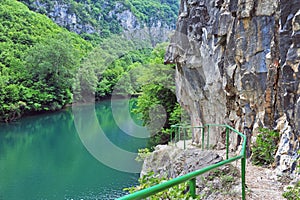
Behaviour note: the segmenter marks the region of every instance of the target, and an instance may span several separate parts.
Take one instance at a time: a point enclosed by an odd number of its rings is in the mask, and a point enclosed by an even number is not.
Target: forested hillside
[[[54,1],[50,0],[19,0],[26,4],[32,10],[46,15],[58,24],[68,29],[69,30],[80,34],[87,39],[91,39],[98,35],[105,37],[109,36],[111,34],[116,34],[120,33],[124,30],[130,31],[135,30],[141,30],[144,26],[153,27],[166,28],[170,30],[175,28],[176,21],[179,7],[179,0],[149,0],[145,1],[139,0],[109,0],[111,1],[103,0],[58,0]]]
[[[110,33],[110,37],[98,37],[98,45],[94,46],[88,41],[84,40],[78,35],[58,26],[46,16],[29,10],[23,3],[17,1],[5,0],[0,2],[0,38],[1,42],[0,55],[0,121],[12,121],[27,113],[53,111],[61,109],[66,105],[75,102],[84,102],[89,101],[91,97],[100,100],[109,96],[113,93],[123,96],[144,92],[139,102],[141,108],[139,112],[144,113],[144,123],[150,123],[146,115],[148,107],[157,103],[168,104],[168,118],[175,108],[175,94],[157,83],[157,80],[167,80],[174,85],[173,80],[169,78],[167,73],[155,73],[163,71],[167,72],[173,67],[162,67],[163,59],[166,45],[159,45],[154,49],[148,41],[134,40],[126,40],[123,36]],[[161,98],[153,99],[155,95],[170,93]],[[155,78],[147,79],[152,73]],[[168,121],[164,127],[169,128]],[[147,8],[147,13],[151,10]]]
[[[5,121],[12,120],[21,116],[24,112],[31,111],[39,111],[56,110],[61,108],[72,100],[71,89],[72,81],[74,77],[76,68],[78,68],[81,59],[91,49],[91,45],[77,35],[66,30],[58,26],[45,16],[32,12],[24,5],[16,1],[8,0],[2,0],[0,3],[0,83],[0,111],[1,121]]]

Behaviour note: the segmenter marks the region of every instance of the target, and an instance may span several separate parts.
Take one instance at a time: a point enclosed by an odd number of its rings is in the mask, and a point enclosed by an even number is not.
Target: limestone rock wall
[[[176,31],[172,38],[165,59],[165,63],[177,63],[176,73],[177,95],[179,103],[190,113],[192,125],[200,125],[208,123],[229,124],[247,135],[250,147],[250,142],[256,137],[258,127],[276,128],[281,134],[280,146],[276,156],[279,172],[294,171],[296,158],[299,156],[296,151],[300,149],[300,89],[299,81],[300,57],[300,0],[181,0],[181,6]],[[215,144],[224,140],[216,133],[211,136],[210,141]],[[195,132],[193,136],[194,143],[199,144],[201,140],[201,134]],[[233,136],[231,140],[233,149],[239,145],[239,138]],[[248,155],[250,155],[250,148],[248,148]]]

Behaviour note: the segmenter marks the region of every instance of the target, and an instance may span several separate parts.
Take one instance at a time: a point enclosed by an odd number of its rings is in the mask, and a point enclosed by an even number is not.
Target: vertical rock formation
[[[300,0],[181,0],[181,4],[176,31],[172,39],[164,62],[177,64],[176,73],[177,95],[179,103],[190,113],[192,125],[200,125],[208,123],[229,124],[247,135],[250,147],[250,141],[256,137],[258,127],[267,127],[271,129],[276,128],[281,134],[281,141],[276,157],[278,168],[281,172],[294,171],[295,167],[295,161],[298,156],[297,152],[300,148],[300,87],[299,82],[300,72]],[[211,135],[210,141],[216,144],[223,141],[219,134]],[[195,131],[193,138],[194,143],[200,143],[201,135]],[[239,138],[232,137],[232,148],[236,148],[239,143]]]

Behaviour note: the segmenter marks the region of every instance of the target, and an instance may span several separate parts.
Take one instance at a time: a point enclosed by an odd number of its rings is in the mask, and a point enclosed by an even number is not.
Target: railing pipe
[[[235,157],[234,157],[206,167],[189,173],[179,177],[170,180],[166,182],[161,183],[157,185],[152,186],[152,187],[141,190],[131,194],[129,194],[118,199],[119,200],[136,200],[143,199],[150,196],[174,186],[185,182],[190,180],[191,179],[195,178],[200,175],[211,170],[234,161],[242,158],[244,156],[240,155]]]

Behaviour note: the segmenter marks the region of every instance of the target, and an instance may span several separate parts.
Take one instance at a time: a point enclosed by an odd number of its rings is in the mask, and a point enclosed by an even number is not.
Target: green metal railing
[[[206,125],[197,127],[177,125],[174,125],[173,128],[177,128],[179,130],[186,130],[194,128],[200,128],[202,131],[202,149],[204,149],[204,145],[205,129],[207,130],[207,143],[206,147],[209,148],[209,133],[210,127],[221,127],[225,128],[226,136],[226,160],[220,162],[206,167],[189,173],[159,184],[136,192],[122,197],[117,200],[134,200],[143,199],[150,196],[182,183],[189,181],[189,190],[191,197],[196,198],[196,177],[209,171],[237,160],[241,159],[241,167],[242,195],[242,199],[245,200],[246,196],[245,190],[246,186],[245,182],[246,160],[246,136],[234,129],[228,125],[206,124]],[[229,159],[229,136],[230,132],[234,132],[243,138],[242,148],[240,154]],[[174,135],[180,140],[180,131],[178,136]],[[185,136],[186,131],[182,133]]]

